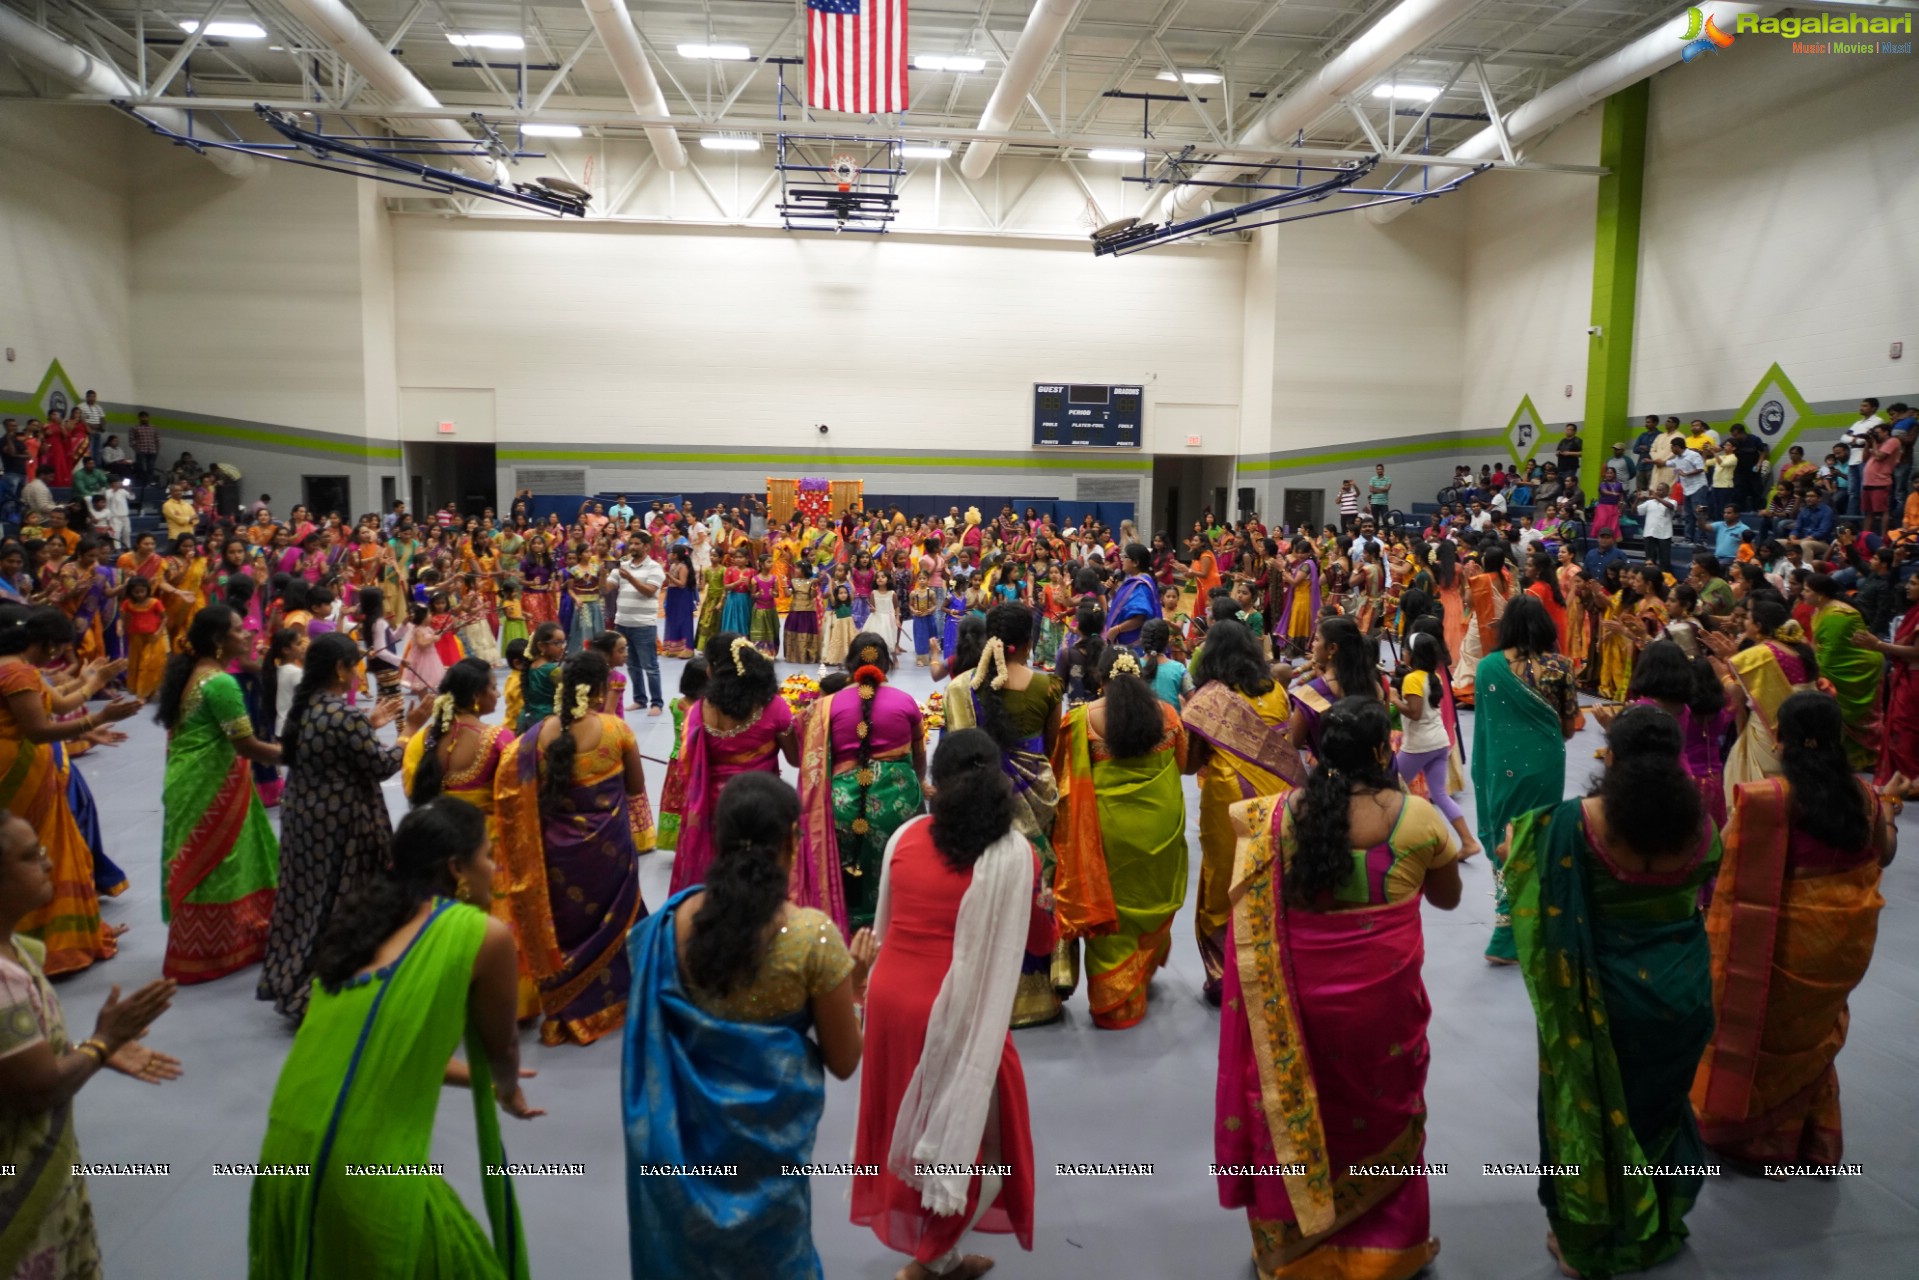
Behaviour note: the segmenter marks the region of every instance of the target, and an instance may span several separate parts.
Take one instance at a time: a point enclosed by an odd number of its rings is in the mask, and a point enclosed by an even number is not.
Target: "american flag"
[[[907,108],[906,0],[807,0],[809,26],[807,61],[809,105],[817,109],[860,114],[904,112]]]

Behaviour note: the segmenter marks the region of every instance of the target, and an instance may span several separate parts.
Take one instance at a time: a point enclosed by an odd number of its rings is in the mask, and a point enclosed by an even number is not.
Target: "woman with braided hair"
[[[703,882],[714,855],[713,822],[719,794],[729,780],[743,772],[778,772],[780,757],[798,766],[799,746],[793,711],[781,695],[774,665],[745,635],[722,630],[703,646],[710,679],[702,697],[688,708],[680,752],[685,792],[670,889],[672,894]],[[815,896],[809,900],[796,894],[794,901],[824,909],[824,893],[837,893],[838,878],[825,875],[826,884],[813,882],[813,866],[803,867]]]
[[[876,905],[881,857],[895,830],[920,811],[926,755],[923,718],[915,697],[886,683],[894,663],[888,643],[875,632],[863,632],[854,638],[845,666],[853,683],[813,705],[803,723],[801,753],[801,863],[814,860],[842,885],[845,922],[854,931],[871,925]]]
[[[568,658],[562,667],[552,714],[537,721],[502,753],[495,784],[501,871],[509,884],[521,887],[510,895],[526,964],[539,985],[543,1044],[589,1043],[618,1029],[623,1023],[631,974],[625,947],[626,931],[644,915],[629,807],[631,797],[644,797],[642,762],[635,737],[623,719],[601,712],[610,672],[603,654],[587,649]]]
[[[1135,1026],[1146,1015],[1149,981],[1170,954],[1172,922],[1184,900],[1187,882],[1186,812],[1181,780],[1187,758],[1187,738],[1176,709],[1159,698],[1131,651],[1107,647],[1097,669],[1098,698],[1067,713],[1052,763],[1060,784],[1060,807],[1054,830],[1056,865],[1054,905],[1062,939],[1085,938],[1089,999],[1096,1027],[1119,1029]]]
[[[497,847],[499,835],[494,792],[501,755],[514,736],[510,726],[484,723],[500,703],[491,668],[484,660],[468,657],[454,664],[442,678],[427,723],[408,739],[402,765],[403,789],[411,806],[420,806],[444,794],[471,804],[484,815],[491,840]],[[496,864],[489,913],[516,931],[513,897],[525,887],[513,882],[502,865]],[[517,1015],[522,1021],[539,1015],[538,989],[521,949]]]
[[[1053,885],[1055,872],[1052,838],[1059,793],[1051,761],[1060,734],[1062,689],[1059,678],[1036,672],[1028,664],[1034,628],[1032,612],[1020,604],[996,605],[987,615],[984,648],[970,675],[957,678],[944,701],[944,731],[949,735],[963,728],[984,728],[1001,750],[1001,767],[1013,784],[1014,826],[1041,854],[1044,885]],[[1047,955],[1027,955],[1012,1022],[1013,1027],[1041,1025],[1059,1018],[1061,1001],[1078,983],[1074,951],[1060,947],[1051,964]]]

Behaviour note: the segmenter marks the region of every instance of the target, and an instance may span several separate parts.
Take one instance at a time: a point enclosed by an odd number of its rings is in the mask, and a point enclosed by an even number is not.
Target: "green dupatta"
[[[1527,812],[1557,803],[1564,794],[1565,743],[1558,712],[1510,668],[1505,651],[1498,651],[1480,660],[1475,670],[1474,739],[1471,766],[1478,836],[1495,871],[1495,929],[1485,953],[1490,957],[1509,961],[1515,959],[1508,899],[1497,849],[1505,842],[1506,826]]]
[[[488,1059],[467,1011],[473,965],[488,925],[486,913],[442,898],[398,960],[331,993],[317,986],[276,1088],[250,1201],[249,1275],[274,1280],[398,1280],[419,1275],[457,1275],[478,1280],[521,1280],[529,1274],[522,1224],[508,1176]],[[445,1179],[419,1170],[431,1160],[432,1134],[446,1063],[463,1041],[469,1070],[489,1233],[473,1219]],[[304,1166],[304,1177],[267,1172]]]
[[[1541,1163],[1568,1170],[1540,1180],[1540,1193],[1565,1261],[1589,1278],[1648,1268],[1678,1252],[1688,1233],[1683,1219],[1700,1191],[1705,1156],[1687,1095],[1699,1056],[1711,1035],[1709,960],[1697,911],[1681,921],[1603,911],[1587,884],[1588,847],[1579,797],[1517,818],[1504,874],[1518,956],[1538,1024]]]

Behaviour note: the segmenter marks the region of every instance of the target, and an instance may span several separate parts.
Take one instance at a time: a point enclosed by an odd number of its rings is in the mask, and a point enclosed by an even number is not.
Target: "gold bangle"
[[[76,1052],[85,1053],[94,1058],[97,1066],[103,1066],[109,1054],[105,1045],[98,1037],[91,1037],[73,1047]]]

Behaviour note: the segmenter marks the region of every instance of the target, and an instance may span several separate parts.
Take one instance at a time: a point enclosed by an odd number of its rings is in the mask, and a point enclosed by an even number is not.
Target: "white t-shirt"
[[[1421,754],[1450,747],[1450,738],[1437,701],[1439,688],[1436,678],[1423,671],[1415,669],[1407,672],[1402,682],[1401,691],[1408,701],[1424,700],[1426,704],[1418,718],[1403,718],[1402,753]]]
[[[1522,528],[1517,532],[1518,544],[1522,549],[1544,543],[1544,534],[1536,528]]]
[[[303,666],[286,662],[278,667],[276,673],[275,722],[275,739],[283,736],[284,728],[296,689],[303,675]]]
[[[1877,413],[1860,420],[1847,429],[1842,442],[1848,446],[1848,466],[1862,466],[1866,457],[1868,438],[1873,427],[1880,424],[1882,420]]]
[[[104,405],[96,403],[90,405],[83,401],[75,406],[74,413],[92,428],[97,429],[103,424],[105,413]]]
[[[1706,462],[1698,451],[1689,448],[1672,460],[1684,494],[1690,496],[1707,487]],[[1663,536],[1655,533],[1648,536]]]
[[[665,570],[661,564],[649,557],[637,567],[629,560],[620,562],[620,571],[612,575],[619,588],[615,613],[615,625],[622,627],[652,627],[658,624],[660,593],[665,580]],[[636,589],[625,577],[629,573],[640,582],[654,588],[654,594],[647,595]]]
[[[1643,535],[1648,538],[1671,539],[1673,532],[1673,511],[1669,506],[1655,499],[1649,499],[1638,506]]]

